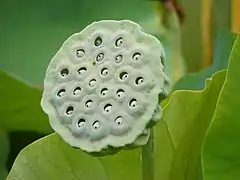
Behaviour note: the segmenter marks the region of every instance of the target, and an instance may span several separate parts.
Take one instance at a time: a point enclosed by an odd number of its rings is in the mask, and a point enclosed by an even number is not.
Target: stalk
[[[154,130],[153,127],[150,131],[150,136],[148,141],[145,146],[142,147],[142,180],[154,180]]]

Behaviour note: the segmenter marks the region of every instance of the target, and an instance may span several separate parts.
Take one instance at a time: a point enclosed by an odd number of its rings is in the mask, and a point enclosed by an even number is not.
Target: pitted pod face
[[[100,153],[113,147],[121,149],[133,144],[138,145],[143,145],[147,142],[148,135],[142,136],[153,120],[155,122],[161,118],[161,113],[156,115],[159,110],[159,96],[164,93],[164,98],[169,87],[169,80],[163,69],[165,58],[164,51],[161,43],[154,37],[144,32],[138,24],[128,20],[117,21],[111,20],[103,20],[101,21],[92,23],[80,32],[73,35],[66,40],[51,61],[46,72],[43,95],[41,101],[41,105],[45,113],[48,114],[51,126],[67,143],[90,153]],[[144,137],[144,140],[138,141],[139,137]]]

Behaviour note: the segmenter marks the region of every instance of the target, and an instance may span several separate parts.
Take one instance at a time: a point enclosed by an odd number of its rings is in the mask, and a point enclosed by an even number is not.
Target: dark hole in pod
[[[135,61],[137,61],[141,59],[141,53],[137,52],[133,54],[132,59]]]
[[[125,93],[123,89],[118,89],[116,93],[117,97],[121,98],[122,97],[123,97]]]
[[[69,106],[66,110],[66,114],[69,115],[73,114],[74,108],[71,106]]]
[[[92,125],[93,128],[97,130],[98,129],[100,128],[101,124],[99,121],[95,121]]]
[[[138,77],[137,79],[136,77],[135,83],[138,85],[142,84],[144,80],[143,77]]]
[[[99,53],[96,58],[96,61],[99,62],[103,60],[104,56],[104,54],[103,53]]]
[[[137,100],[134,98],[129,101],[129,106],[132,107],[136,107],[137,105]]]
[[[66,91],[65,89],[60,89],[57,94],[58,97],[62,97]]]
[[[94,41],[94,45],[96,46],[100,46],[102,43],[102,38],[98,36]]]
[[[89,86],[91,87],[95,87],[96,85],[96,79],[91,79],[89,82]]]
[[[107,88],[102,88],[100,93],[101,93],[102,96],[105,96],[107,94],[108,90]]]
[[[119,126],[121,126],[123,123],[123,117],[122,116],[118,116],[115,120],[115,123]]]
[[[128,73],[126,72],[121,72],[119,76],[120,79],[123,80],[127,79],[128,77]]]
[[[88,108],[92,107],[93,101],[91,100],[87,100],[85,104],[85,107]]]
[[[115,41],[115,46],[118,47],[120,47],[121,46],[123,42],[123,39],[124,38],[120,37]]]
[[[78,69],[78,73],[81,74],[85,73],[87,70],[87,68],[86,67],[82,67]]]
[[[80,49],[76,50],[76,55],[78,58],[82,58],[85,54],[85,51],[83,49]]]
[[[108,69],[107,68],[103,68],[101,71],[101,75],[103,76],[107,76],[108,74]]]
[[[86,122],[85,119],[81,118],[80,118],[77,123],[77,125],[79,128],[84,126],[85,122]]]
[[[76,87],[73,92],[74,95],[76,95],[80,94],[81,90],[81,88],[80,87]]]
[[[112,105],[110,104],[106,104],[104,107],[104,111],[106,112],[110,112],[112,108]]]
[[[115,58],[115,62],[118,63],[122,62],[123,56],[121,55],[117,55]]]
[[[60,73],[62,77],[64,77],[68,75],[69,74],[69,70],[66,68],[65,68],[61,70]]]

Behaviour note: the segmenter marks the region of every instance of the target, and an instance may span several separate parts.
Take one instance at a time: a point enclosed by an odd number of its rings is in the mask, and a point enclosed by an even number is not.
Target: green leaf
[[[220,70],[227,69],[228,62],[232,47],[237,36],[237,35],[226,30],[221,29],[218,33],[218,37],[216,43],[214,58],[212,66],[199,72],[195,73],[188,74],[180,79],[175,85],[174,84],[173,90],[199,90],[204,88],[205,84],[205,79],[211,77],[213,73],[214,73]]]
[[[225,78],[225,71],[223,70],[214,74],[212,78],[206,81],[206,89],[199,91],[177,91],[173,93],[169,103],[164,109],[163,116],[163,121],[156,126],[156,154],[155,152],[156,160],[156,180],[193,180],[201,179],[201,158],[200,160],[202,142],[214,112],[219,93]]]
[[[48,122],[48,119],[41,109],[40,105],[41,95],[41,91],[38,89],[30,86],[19,80],[12,77],[8,74],[0,70],[0,89],[1,99],[0,118],[1,116],[0,123],[0,127],[7,131],[13,131],[28,130],[40,132],[44,133],[48,133],[53,132]]]
[[[8,154],[9,150],[9,144],[8,140],[7,133],[1,129],[0,130],[0,180],[4,180],[6,178],[7,174],[7,170],[5,164],[7,161]]]
[[[226,75],[226,79],[219,97],[216,110],[210,127],[206,135],[202,152],[202,161],[204,173],[204,180],[238,180],[240,176],[239,166],[240,164],[240,145],[239,141],[240,137],[240,121],[239,114],[240,104],[239,95],[240,83],[239,85],[240,73],[239,69],[240,65],[240,36],[238,35],[233,47],[231,55],[227,74]]]
[[[4,149],[5,144],[11,143],[11,148],[9,151],[8,161],[8,166],[12,166],[9,163],[12,163],[16,156],[23,147],[21,147],[27,145],[37,139],[36,133],[45,134],[51,133],[52,130],[49,124],[47,116],[43,112],[40,107],[41,91],[38,89],[30,86],[17,78],[12,76],[6,72],[0,71],[0,97],[2,105],[0,111],[0,129],[6,133],[6,135],[10,135],[14,132],[18,132],[18,136],[9,139],[5,139],[3,143],[1,140],[2,134],[0,134],[0,151]],[[5,156],[5,154],[0,152],[0,163],[4,169],[2,169],[0,164],[0,174],[5,176],[7,172],[5,167],[7,159],[7,154],[5,158],[2,158],[1,155]],[[24,133],[28,135],[23,138],[22,139],[20,135]]]
[[[14,162],[14,161],[21,150],[36,140],[41,138],[45,136],[46,134],[35,132],[37,131],[10,131],[12,132],[8,132],[8,138],[10,145],[11,148],[10,148],[8,157],[6,165],[8,170],[10,170]]]
[[[211,119],[215,104],[225,76],[225,70],[214,75],[212,79],[207,81],[207,88],[202,91],[179,91],[174,93],[169,103],[164,110],[163,120],[156,127],[156,131],[155,173],[156,180],[169,179],[175,180],[177,178],[180,180],[185,179],[195,179],[200,175],[199,168],[200,149],[202,140],[208,125]],[[141,165],[140,157],[141,153],[139,149],[134,150],[122,151],[116,155],[99,158],[93,157],[79,150],[73,148],[68,145],[55,133],[35,142],[27,147],[19,154],[7,179],[7,180],[22,179],[26,180],[45,179],[49,180],[56,179],[60,180],[68,178],[71,179],[94,179],[105,180],[140,179],[141,171],[140,173]],[[191,108],[190,112],[185,110]]]
[[[141,172],[140,171],[140,153],[139,149],[134,150],[130,151],[123,151],[115,155],[106,157],[100,158],[93,157],[85,153],[78,149],[74,149],[64,142],[56,133],[39,140],[25,148],[18,156],[8,177],[7,180],[22,180],[20,179],[29,180],[51,180],[55,179],[62,180],[70,179],[75,180],[84,180],[82,179],[91,180],[118,180],[127,179],[136,180],[140,179]]]

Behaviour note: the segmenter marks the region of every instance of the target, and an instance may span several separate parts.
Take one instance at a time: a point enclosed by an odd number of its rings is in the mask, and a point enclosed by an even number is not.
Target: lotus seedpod
[[[169,80],[164,71],[165,54],[161,43],[157,38],[144,32],[140,26],[132,21],[126,20],[117,21],[113,20],[102,20],[89,25],[80,32],[73,35],[66,40],[51,61],[47,69],[44,84],[44,89],[41,104],[44,111],[49,117],[50,124],[54,131],[60,135],[64,141],[76,148],[79,148],[89,153],[102,153],[111,151],[111,149],[122,149],[128,147],[142,146],[146,143],[149,136],[149,128],[155,125],[162,115],[162,111],[159,105],[160,97],[166,97],[169,92]]]

